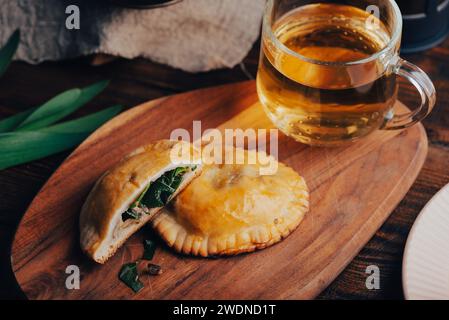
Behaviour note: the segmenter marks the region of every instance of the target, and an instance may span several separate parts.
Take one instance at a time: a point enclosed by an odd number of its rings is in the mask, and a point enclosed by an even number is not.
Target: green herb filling
[[[155,253],[156,247],[156,243],[152,240],[144,240],[144,250],[143,257],[141,257],[145,260],[152,260],[153,257]]]
[[[140,210],[136,210],[136,208],[145,209],[156,208],[165,206],[179,186],[181,184],[183,175],[190,170],[194,171],[197,168],[196,167],[180,167],[166,172],[156,180],[148,185],[133,204],[122,215],[122,220],[125,221],[129,219],[139,219],[141,215]]]

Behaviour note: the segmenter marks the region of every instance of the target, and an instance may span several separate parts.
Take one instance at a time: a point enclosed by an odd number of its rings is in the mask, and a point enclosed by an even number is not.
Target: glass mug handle
[[[397,56],[394,66],[393,72],[397,75],[402,77],[409,81],[417,90],[421,98],[421,104],[417,109],[406,114],[396,115],[389,121],[387,123],[383,129],[390,130],[402,129],[407,128],[421,121],[429,115],[433,108],[436,102],[436,90],[431,80],[425,72],[415,65]]]

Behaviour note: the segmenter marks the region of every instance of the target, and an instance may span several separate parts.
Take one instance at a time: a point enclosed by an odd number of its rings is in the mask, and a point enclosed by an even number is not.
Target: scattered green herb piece
[[[156,243],[152,240],[144,240],[144,248],[143,259],[146,260],[152,260],[153,257],[155,253],[156,247]]]
[[[188,167],[180,167],[165,173],[159,178],[151,184],[148,190],[141,200],[141,203],[150,208],[162,207],[167,204],[170,197],[176,190],[179,186],[182,180],[183,175],[188,171]]]
[[[10,37],[5,45],[0,51],[0,77],[4,74],[11,62],[13,57],[17,50],[20,40],[20,30],[16,30]]]
[[[139,280],[138,272],[137,270],[137,266],[138,262],[133,262],[135,263],[128,263],[122,266],[122,267],[119,273],[119,279],[123,282],[135,292],[137,293],[139,291],[144,287],[143,283]]]
[[[154,275],[158,275],[162,274],[162,270],[161,266],[154,264],[149,263],[147,269],[149,274]]]

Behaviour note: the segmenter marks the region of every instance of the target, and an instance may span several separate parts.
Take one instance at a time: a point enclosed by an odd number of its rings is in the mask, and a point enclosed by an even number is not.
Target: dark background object
[[[148,9],[167,6],[183,1],[181,0],[108,0],[113,3],[124,7],[133,8],[137,8]]]
[[[402,44],[402,53],[408,53],[419,52],[433,47],[441,43],[449,33],[449,0],[396,0],[402,12],[404,21]]]

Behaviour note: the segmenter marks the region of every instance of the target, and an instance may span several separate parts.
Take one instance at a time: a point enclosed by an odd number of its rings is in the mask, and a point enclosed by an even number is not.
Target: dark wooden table
[[[388,220],[359,254],[331,285],[318,297],[322,299],[403,299],[401,279],[402,256],[407,236],[416,217],[430,198],[449,181],[449,38],[444,44],[427,52],[406,57],[424,69],[434,81],[438,95],[438,103],[432,115],[424,122],[430,141],[428,158],[416,182]],[[87,106],[77,112],[75,116],[83,115],[117,103],[130,107],[145,101],[167,95],[195,89],[246,80],[255,76],[257,69],[259,44],[255,44],[244,63],[231,70],[223,70],[197,74],[190,74],[141,59],[131,61],[119,59],[103,66],[92,66],[87,58],[55,63],[46,63],[36,66],[15,62],[0,80],[0,118],[11,115],[42,102],[59,92],[72,87],[87,85],[102,79],[111,79],[112,83],[104,93]],[[0,172],[0,298],[24,298],[16,283],[10,267],[10,246],[16,228],[25,210],[40,188],[70,152],[66,152]],[[369,290],[365,288],[366,267],[373,264],[379,266],[381,274],[380,290]],[[417,100],[417,95],[411,86],[404,86],[400,96],[401,100],[412,107]]]

